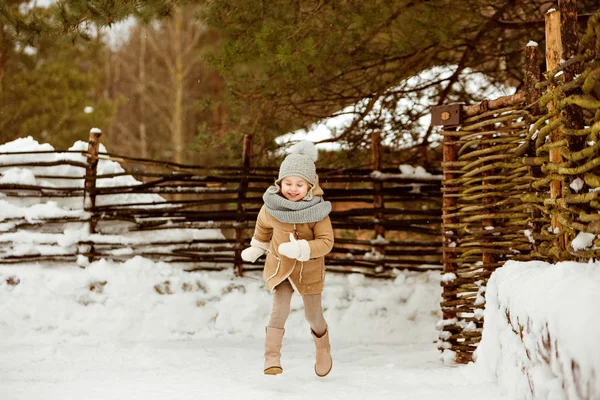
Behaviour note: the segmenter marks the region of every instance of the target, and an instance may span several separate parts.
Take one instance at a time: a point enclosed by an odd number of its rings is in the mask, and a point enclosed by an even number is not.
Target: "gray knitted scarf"
[[[317,222],[328,216],[331,210],[331,202],[323,200],[322,196],[314,196],[309,200],[303,200],[296,202],[291,201],[282,196],[277,193],[279,191],[276,186],[270,186],[264,194],[263,198],[267,212],[279,221],[283,223],[306,223]]]

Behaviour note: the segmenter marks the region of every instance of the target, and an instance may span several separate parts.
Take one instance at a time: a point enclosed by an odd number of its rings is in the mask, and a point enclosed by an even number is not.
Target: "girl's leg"
[[[306,320],[307,320],[312,330],[317,337],[321,337],[326,333],[327,329],[327,325],[322,312],[321,298],[321,294],[310,294],[302,296],[304,304]]]
[[[321,298],[321,294],[315,295],[305,295],[302,297],[304,302],[306,318],[309,323],[316,349],[316,359],[314,369],[316,374],[320,377],[326,376],[332,370],[332,360],[330,350],[329,334],[327,325],[322,313]]]
[[[287,279],[275,287],[273,298],[273,307],[268,326],[274,328],[283,329],[290,312],[291,299],[293,292],[293,288]]]
[[[273,307],[269,323],[266,328],[265,347],[265,352],[264,373],[268,375],[276,375],[282,373],[283,369],[280,362],[282,342],[284,333],[284,326],[289,314],[290,310],[291,297],[293,293],[293,288],[287,279],[276,287],[274,291],[273,302]]]

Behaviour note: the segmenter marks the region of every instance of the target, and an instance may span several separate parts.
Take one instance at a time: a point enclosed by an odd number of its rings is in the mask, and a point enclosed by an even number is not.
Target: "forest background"
[[[238,165],[244,133],[254,135],[253,165],[269,165],[277,155],[275,138],[336,116],[345,116],[347,124],[332,129],[326,142],[335,142],[345,151],[329,153],[319,166],[346,167],[368,166],[370,158],[365,156],[373,132],[381,133],[385,142],[384,164],[410,164],[438,170],[441,156],[433,126],[423,127],[421,121],[432,105],[461,101],[469,104],[483,99],[483,94],[468,89],[468,79],[474,74],[483,74],[491,84],[518,90],[522,83],[522,50],[531,39],[544,46],[544,13],[556,3],[544,0],[436,0],[430,1],[384,0],[206,0],[170,1],[58,0],[34,1],[0,0],[0,143],[28,135],[64,150],[77,140],[86,140],[90,127],[102,128],[104,143],[111,153],[170,161],[208,165]],[[583,20],[597,9],[596,0],[581,0],[577,2],[579,16]]]

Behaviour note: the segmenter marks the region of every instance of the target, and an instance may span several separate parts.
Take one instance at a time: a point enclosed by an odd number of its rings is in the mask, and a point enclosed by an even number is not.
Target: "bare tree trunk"
[[[223,104],[219,102],[219,104],[213,109],[212,116],[213,121],[214,131],[218,136],[222,136],[226,133],[225,118],[225,110]],[[213,92],[212,97],[220,100],[222,95],[223,90],[222,79],[218,73],[215,72],[211,74],[211,88]]]
[[[139,98],[138,105],[138,126],[140,145],[140,153],[143,158],[148,158],[148,144],[146,128],[145,106],[146,86],[146,82],[145,71],[146,67],[145,62],[146,56],[147,34],[147,30],[145,26],[141,26],[139,31],[140,37],[139,65],[138,76],[138,94]]]
[[[174,41],[175,73],[175,77],[174,81],[175,85],[174,108],[172,123],[172,132],[173,132],[175,156],[174,161],[178,163],[183,163],[183,146],[184,142],[183,121],[183,82],[184,78],[183,69],[183,61],[181,39],[183,18],[181,7],[175,9],[174,21],[175,27]]]
[[[112,102],[114,101],[114,78],[113,67],[114,69],[113,62],[114,54],[110,48],[106,48],[103,59],[104,61],[104,77],[103,98],[108,99]],[[117,117],[114,113],[104,129],[105,134],[104,145],[109,153],[112,149],[114,152],[113,145],[116,135],[115,132],[115,121]]]
[[[4,25],[0,25],[0,94],[3,90],[3,80],[6,70],[6,66],[8,55],[8,45]]]

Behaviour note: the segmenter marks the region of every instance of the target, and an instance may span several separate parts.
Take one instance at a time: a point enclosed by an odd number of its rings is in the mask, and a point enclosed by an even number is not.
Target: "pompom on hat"
[[[298,176],[303,178],[309,182],[313,188],[317,182],[317,177],[315,163],[318,158],[318,151],[312,142],[306,141],[301,141],[294,145],[290,150],[291,153],[285,158],[280,167],[278,179],[275,181],[278,186],[283,178],[291,176]]]

